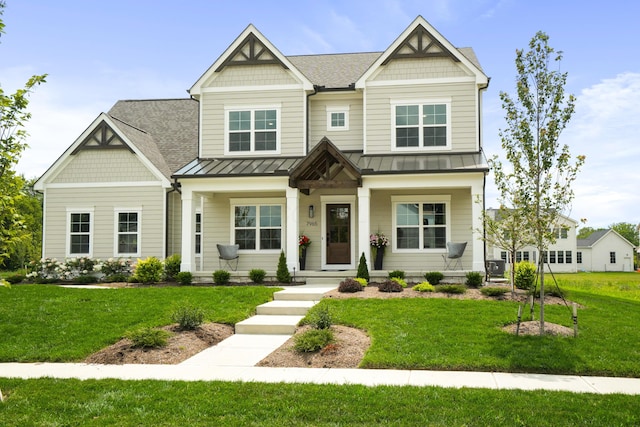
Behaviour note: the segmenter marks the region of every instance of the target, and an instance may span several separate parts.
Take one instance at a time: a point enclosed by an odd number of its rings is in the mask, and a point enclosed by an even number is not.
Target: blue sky
[[[28,125],[30,147],[24,154],[17,169],[28,177],[40,176],[100,113],[108,110],[117,100],[187,97],[186,91],[248,25],[252,23],[285,55],[378,51],[384,50],[420,14],[457,47],[473,47],[491,83],[484,97],[484,147],[488,156],[501,153],[497,130],[506,126],[498,95],[502,90],[514,94],[516,48],[525,48],[538,30],[548,33],[552,47],[565,53],[561,70],[569,72],[567,91],[577,96],[577,111],[560,141],[570,145],[572,154],[585,154],[588,158],[574,186],[576,197],[569,215],[575,219],[587,218],[587,226],[604,227],[614,222],[640,223],[640,191],[638,167],[640,148],[636,126],[640,117],[640,24],[640,3],[628,1],[558,0],[393,0],[245,1],[241,3],[211,0],[190,0],[179,2],[160,0],[7,0],[4,18],[6,34],[0,38],[0,82],[6,93],[17,89],[34,73],[49,73],[48,82],[34,93],[30,106],[33,116]],[[497,207],[492,177],[488,177],[487,206]]]

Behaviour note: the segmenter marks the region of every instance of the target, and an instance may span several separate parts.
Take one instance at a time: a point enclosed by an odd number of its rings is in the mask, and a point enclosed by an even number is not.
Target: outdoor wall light
[[[308,217],[310,218],[314,218],[315,212],[315,210],[314,205],[309,205],[308,213]]]

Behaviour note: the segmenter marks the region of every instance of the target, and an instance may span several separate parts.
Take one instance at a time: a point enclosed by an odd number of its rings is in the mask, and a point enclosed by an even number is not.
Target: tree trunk
[[[544,298],[545,300],[544,293],[544,257],[540,256],[540,336],[544,335],[545,331],[544,308]],[[542,252],[539,253],[542,254]]]

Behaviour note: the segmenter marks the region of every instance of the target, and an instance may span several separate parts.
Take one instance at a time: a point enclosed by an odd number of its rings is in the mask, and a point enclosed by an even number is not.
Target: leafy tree
[[[11,250],[24,241],[27,232],[25,222],[18,209],[17,204],[23,188],[23,180],[13,169],[27,145],[25,141],[27,133],[24,127],[31,115],[27,110],[29,96],[35,87],[45,81],[46,75],[37,75],[30,77],[23,89],[18,89],[14,94],[6,94],[0,86],[0,261],[5,260],[9,255]],[[5,26],[1,18],[6,5],[4,1],[0,0],[0,35],[2,34]]]
[[[553,225],[558,223],[559,215],[568,208],[574,196],[571,185],[584,161],[583,155],[573,159],[568,146],[559,144],[559,137],[575,111],[575,97],[571,95],[565,96],[564,88],[568,74],[550,69],[552,62],[560,63],[563,55],[548,45],[549,36],[539,31],[529,42],[529,51],[517,50],[515,60],[517,72],[516,83],[517,97],[513,98],[507,93],[501,91],[500,96],[506,115],[506,128],[500,130],[501,144],[510,168],[504,168],[498,158],[494,157],[492,162],[497,171],[509,182],[509,201],[530,232],[537,250],[541,254],[554,242]],[[540,333],[544,334],[544,269],[541,263],[538,269],[540,288]]]
[[[609,225],[609,228],[613,229],[630,242],[635,246],[638,247],[640,243],[638,236],[638,229],[636,225],[630,223],[624,222],[620,222]]]

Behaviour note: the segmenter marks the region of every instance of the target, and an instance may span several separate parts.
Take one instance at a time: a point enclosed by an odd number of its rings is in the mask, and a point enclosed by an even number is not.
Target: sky
[[[28,107],[33,116],[27,125],[29,147],[24,153],[16,169],[28,178],[39,177],[101,112],[106,112],[119,99],[187,98],[187,90],[249,24],[253,24],[285,55],[384,51],[420,14],[456,47],[473,47],[491,83],[483,98],[483,147],[488,158],[502,153],[498,131],[506,127],[499,92],[515,95],[515,49],[525,49],[538,30],[549,34],[549,45],[564,54],[560,70],[568,73],[566,92],[577,96],[576,111],[559,142],[568,145],[573,155],[586,155],[586,162],[573,185],[575,197],[570,211],[564,212],[576,220],[587,220],[579,225],[600,228],[619,222],[640,223],[640,142],[636,125],[640,120],[640,2],[621,0],[598,1],[592,0],[352,0],[282,1],[246,0],[241,3],[213,0],[188,0],[180,2],[161,0],[7,0],[4,14],[5,34],[0,37],[0,84],[6,94],[22,87],[30,75],[48,73],[47,83],[37,88]],[[487,178],[487,207],[499,207],[492,175]]]

